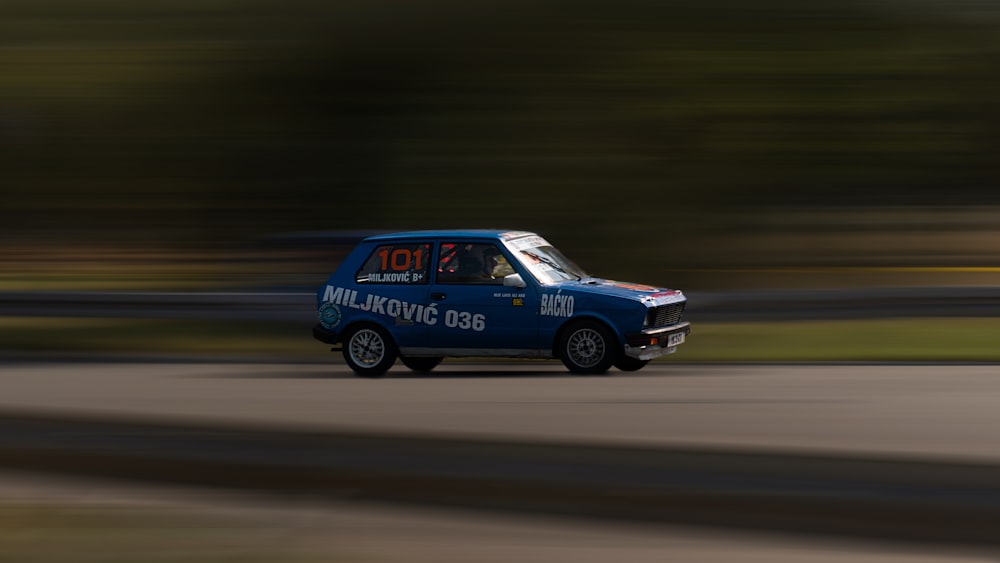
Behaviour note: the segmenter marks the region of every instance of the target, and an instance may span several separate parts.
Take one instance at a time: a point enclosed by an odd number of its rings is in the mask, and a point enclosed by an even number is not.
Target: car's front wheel
[[[363,325],[350,329],[344,340],[343,355],[347,364],[356,374],[366,377],[378,377],[385,374],[394,363],[397,356],[396,346],[387,331],[375,325]]]
[[[427,373],[433,370],[444,359],[441,357],[411,357],[401,356],[400,359],[404,365],[413,371],[419,373]]]
[[[607,372],[617,358],[617,342],[610,330],[604,325],[595,321],[586,320],[575,323],[563,332],[559,342],[559,352],[561,360],[570,372],[577,374],[599,374]]]

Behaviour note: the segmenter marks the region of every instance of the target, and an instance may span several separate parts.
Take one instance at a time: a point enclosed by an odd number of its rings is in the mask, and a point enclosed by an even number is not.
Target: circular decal
[[[341,320],[341,314],[338,306],[328,301],[319,308],[319,319],[322,326],[328,329],[331,329],[337,326]]]

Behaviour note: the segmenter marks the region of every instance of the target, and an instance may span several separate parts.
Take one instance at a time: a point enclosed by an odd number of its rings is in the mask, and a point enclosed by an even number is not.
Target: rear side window
[[[376,247],[356,275],[356,283],[377,284],[427,284],[431,247],[430,243],[408,243],[383,245]]]

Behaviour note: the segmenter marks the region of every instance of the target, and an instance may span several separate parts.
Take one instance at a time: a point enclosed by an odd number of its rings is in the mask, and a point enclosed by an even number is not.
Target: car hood
[[[658,306],[687,300],[681,291],[672,289],[627,282],[595,278],[585,278],[581,280],[567,281],[545,287],[584,293],[611,296],[640,302],[650,306]]]

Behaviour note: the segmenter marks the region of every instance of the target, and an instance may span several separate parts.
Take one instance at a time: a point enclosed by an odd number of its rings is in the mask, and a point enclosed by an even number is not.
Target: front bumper
[[[691,330],[689,321],[667,327],[626,334],[625,355],[640,360],[649,360],[659,356],[675,352],[677,346],[685,342]]]

